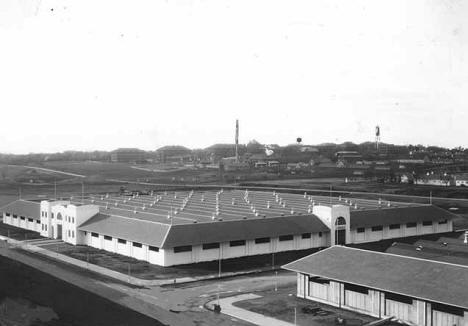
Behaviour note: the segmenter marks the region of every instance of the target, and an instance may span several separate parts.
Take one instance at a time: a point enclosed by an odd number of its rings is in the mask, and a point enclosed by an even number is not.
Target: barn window
[[[35,221],[31,218],[28,218],[28,222],[33,222]]]
[[[45,231],[47,231],[47,225],[45,225]]]
[[[310,279],[309,277],[309,282],[320,284],[329,284],[330,282],[330,280],[322,278],[316,277],[311,277]]]
[[[279,241],[292,241],[293,239],[293,235],[281,235],[283,236],[279,236]]]
[[[441,304],[436,303],[432,303],[432,309],[438,311],[446,313],[460,316],[464,316],[464,310],[460,308],[452,306]]]
[[[92,232],[91,235],[93,237],[98,237],[99,236],[98,233],[96,233]]]
[[[112,239],[112,237],[110,236],[105,235],[104,238],[106,240],[111,241]]]
[[[390,230],[399,229],[400,229],[400,224],[391,224],[389,227]]]
[[[365,232],[365,228],[363,227],[359,227],[361,228],[357,228],[357,233],[364,233]]]
[[[44,230],[44,224],[41,224],[41,228],[43,232]]]
[[[202,245],[203,250],[216,249],[220,248],[220,244],[218,243],[206,243]]]
[[[318,235],[320,237],[322,237],[322,232],[319,232]]]
[[[266,237],[264,238],[256,238],[255,240],[255,244],[259,244],[268,243],[270,242],[270,238]]]
[[[350,291],[365,294],[367,295],[368,293],[368,288],[362,286],[351,284],[344,284],[344,287],[345,291]]]
[[[246,242],[245,240],[232,240],[234,241],[230,241],[230,247],[245,246]]]
[[[370,229],[374,232],[381,231],[383,230],[383,226],[374,226]]]
[[[142,244],[137,242],[134,242],[132,243],[133,247],[142,248]]]
[[[432,221],[423,221],[422,224],[424,226],[432,226]]]
[[[154,246],[149,246],[149,249],[150,251],[159,252],[159,248]]]
[[[22,220],[25,220],[25,217],[24,216],[20,216],[21,221]]]
[[[10,213],[5,213],[7,217],[10,217]]]
[[[412,298],[402,295],[387,292],[386,294],[385,292],[385,298],[389,300],[395,301],[411,305],[413,304],[413,302]]]
[[[175,253],[188,252],[192,251],[192,246],[190,245],[186,245],[188,246],[178,246],[173,248],[174,252]]]
[[[17,217],[17,215],[14,214],[13,217],[15,220]]]
[[[311,233],[303,233],[301,236],[302,239],[310,239],[311,237]]]
[[[36,223],[39,224],[42,222],[40,220],[36,220]]]
[[[122,239],[119,238],[118,241],[118,243],[122,244],[126,244],[126,240]]]
[[[75,233],[76,232],[72,231],[72,238],[75,238]]]
[[[416,222],[408,222],[410,223],[406,223],[406,227],[409,228],[414,228],[418,225],[417,224]]]
[[[448,222],[448,220],[446,219],[444,220],[442,220],[437,223],[439,224],[447,224]]]

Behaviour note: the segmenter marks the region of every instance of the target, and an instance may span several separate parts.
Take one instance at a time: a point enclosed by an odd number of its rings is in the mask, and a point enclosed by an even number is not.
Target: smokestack
[[[236,118],[236,127],[235,144],[235,153],[236,161],[238,164],[239,160],[238,147],[239,129],[239,122]]]

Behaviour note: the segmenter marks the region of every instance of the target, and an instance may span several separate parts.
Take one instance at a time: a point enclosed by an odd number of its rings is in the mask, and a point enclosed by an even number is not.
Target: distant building
[[[183,146],[174,145],[172,146],[165,146],[160,148],[156,150],[156,158],[159,162],[164,163],[182,163],[192,161],[193,159],[192,151],[190,149]]]
[[[339,151],[335,153],[335,158],[336,156],[337,160],[345,163],[355,163],[360,160],[362,160],[362,155],[360,154],[356,151]]]
[[[145,161],[146,156],[145,151],[135,148],[120,148],[111,152],[111,161],[114,162],[135,163],[141,162]]]
[[[462,174],[457,174],[454,176],[455,184],[456,186],[460,186],[467,187],[468,185],[468,174],[466,173]]]
[[[425,175],[414,180],[414,184],[421,185],[443,186],[447,187],[448,186],[454,185],[453,179],[449,176],[442,175],[436,174],[428,174],[430,175]]]

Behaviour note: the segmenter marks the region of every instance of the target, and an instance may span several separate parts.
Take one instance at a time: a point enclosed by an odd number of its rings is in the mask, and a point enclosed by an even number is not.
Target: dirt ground
[[[267,316],[293,323],[296,317],[297,325],[304,326],[336,326],[340,325],[357,326],[363,325],[377,319],[368,316],[336,308],[331,306],[308,300],[295,297],[296,287],[292,286],[283,288],[279,288],[278,291],[270,290],[254,293],[262,297],[258,298],[236,302],[232,305]],[[316,309],[316,313],[307,313],[307,309]],[[338,318],[344,319],[342,322],[338,322]]]

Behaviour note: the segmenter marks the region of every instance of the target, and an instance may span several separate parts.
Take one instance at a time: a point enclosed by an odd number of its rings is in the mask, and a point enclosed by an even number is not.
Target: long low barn
[[[325,247],[329,245],[365,242],[423,234],[452,231],[452,220],[455,215],[436,206],[375,200],[340,198],[271,192],[231,190],[222,191],[154,193],[142,196],[128,196],[100,195],[56,201],[52,200],[38,202],[19,200],[3,207],[3,223],[38,231],[42,236],[59,239],[75,245],[82,244],[132,257],[155,264],[166,266],[294,250]]]
[[[283,268],[297,273],[297,296],[306,299],[320,302],[380,318],[395,317],[410,325],[429,326],[464,326],[468,324],[468,293],[465,288],[468,283],[468,266],[460,265],[444,262],[377,252],[341,246],[333,246],[283,266]]]

